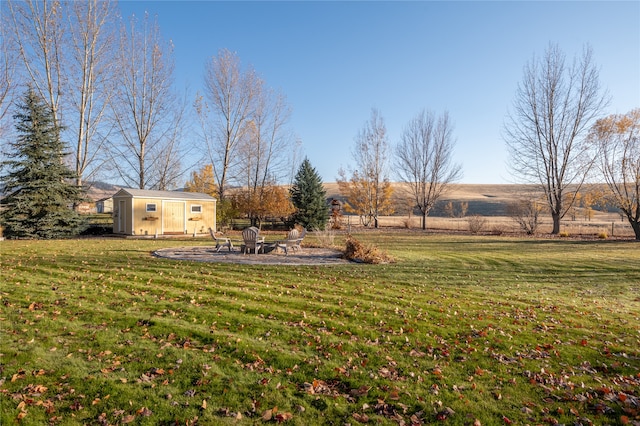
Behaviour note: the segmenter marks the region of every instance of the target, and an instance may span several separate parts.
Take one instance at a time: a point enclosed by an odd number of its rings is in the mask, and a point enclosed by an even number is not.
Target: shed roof
[[[128,188],[122,188],[112,196],[115,197],[124,195],[128,195],[134,198],[143,198],[166,199],[195,200],[215,201],[215,198],[207,194],[194,192],[174,191],[168,191],[148,190]]]

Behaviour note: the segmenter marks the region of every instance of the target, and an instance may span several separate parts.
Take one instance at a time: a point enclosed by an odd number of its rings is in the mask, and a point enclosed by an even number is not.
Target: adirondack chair
[[[215,232],[211,229],[213,228],[209,228],[209,232],[211,236],[216,243],[216,252],[218,252],[223,248],[228,246],[230,253],[233,249],[233,245],[232,241],[228,238],[224,237],[216,237]]]
[[[264,253],[264,237],[259,237],[259,229],[255,227],[248,227],[243,230],[242,234],[244,242],[244,255],[253,250],[255,255],[261,251]]]
[[[303,228],[302,232],[295,228],[288,232],[286,239],[276,242],[276,247],[284,249],[286,256],[290,248],[294,252],[297,250],[301,250],[301,243],[303,239],[306,234],[306,229]]]

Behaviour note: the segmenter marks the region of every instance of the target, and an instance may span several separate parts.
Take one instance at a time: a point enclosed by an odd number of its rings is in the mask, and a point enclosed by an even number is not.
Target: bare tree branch
[[[180,128],[183,122],[184,106],[178,103],[172,88],[174,66],[172,56],[173,47],[169,44],[164,43],[156,22],[151,22],[146,15],[139,30],[135,18],[131,19],[129,28],[121,26],[119,52],[117,62],[118,69],[117,88],[114,92],[111,103],[114,116],[114,123],[118,137],[116,142],[110,146],[115,168],[123,181],[128,185],[143,188],[165,186],[175,183],[179,162],[175,162],[175,156],[166,154],[179,152]]]
[[[553,233],[557,234],[560,229],[560,221],[574,204],[576,195],[591,170],[594,159],[594,155],[585,139],[586,131],[607,103],[606,97],[600,94],[599,78],[591,50],[586,48],[578,59],[567,67],[565,57],[557,46],[550,45],[542,58],[535,58],[525,66],[523,79],[517,90],[512,112],[508,116],[505,126],[505,139],[510,155],[510,167],[513,175],[524,182],[538,184],[543,191],[553,219]],[[568,185],[575,185],[575,190],[567,191]]]
[[[248,129],[255,110],[255,102],[261,83],[252,68],[243,71],[237,55],[224,49],[206,65],[204,81],[205,85],[204,95],[196,101],[196,109],[201,123],[205,141],[211,162],[214,166],[214,172],[218,186],[219,198],[224,200],[227,187],[230,181],[234,178],[233,174],[237,159],[236,152]]]
[[[426,230],[426,218],[436,203],[448,189],[450,185],[461,177],[461,166],[452,162],[453,151],[455,144],[453,137],[453,127],[447,111],[437,119],[432,112],[423,111],[410,121],[405,129],[400,142],[396,148],[396,172],[402,182],[406,184],[412,199],[422,216],[422,228]]]

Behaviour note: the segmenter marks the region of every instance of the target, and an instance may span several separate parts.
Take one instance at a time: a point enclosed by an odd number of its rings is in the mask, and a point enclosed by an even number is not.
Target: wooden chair
[[[294,253],[297,249],[301,251],[301,243],[303,239],[306,234],[306,229],[303,228],[302,232],[295,228],[288,232],[286,239],[276,242],[276,248],[280,248],[284,249],[286,256],[290,247]]]
[[[216,237],[215,232],[211,229],[213,228],[209,228],[209,231],[211,236],[216,243],[216,252],[218,252],[223,248],[228,246],[230,253],[233,249],[233,245],[232,241],[228,238],[224,237]]]
[[[243,230],[242,234],[244,242],[244,253],[250,252],[253,248],[254,254],[259,253],[261,249],[264,254],[264,237],[259,237],[259,229],[255,227],[248,227]]]

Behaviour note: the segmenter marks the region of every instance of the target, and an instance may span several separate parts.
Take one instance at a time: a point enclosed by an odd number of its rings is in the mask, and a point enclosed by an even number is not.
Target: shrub
[[[570,236],[570,233],[567,231],[561,231],[559,234],[560,237],[566,238]]]
[[[608,237],[608,236],[607,232],[603,231],[601,232],[599,232],[598,237],[600,239],[607,239]]]
[[[507,206],[507,213],[520,227],[524,231],[529,235],[532,235],[536,233],[539,223],[539,217],[542,211],[542,205],[534,200],[524,199],[512,203]]]
[[[467,218],[468,228],[469,226],[469,231],[474,234],[477,234],[481,232],[484,228],[486,224],[486,218],[483,217],[479,215],[472,215]]]
[[[376,247],[372,245],[365,245],[350,235],[346,238],[345,258],[353,261],[371,264],[375,264],[390,263],[395,262],[393,258]]]
[[[502,235],[507,233],[507,228],[505,225],[501,224],[494,224],[491,229],[491,233],[495,235]]]
[[[315,228],[313,232],[320,246],[326,248],[333,247],[335,237],[335,233],[332,229],[326,228],[323,230]]]

